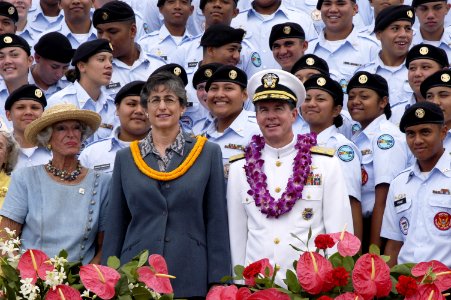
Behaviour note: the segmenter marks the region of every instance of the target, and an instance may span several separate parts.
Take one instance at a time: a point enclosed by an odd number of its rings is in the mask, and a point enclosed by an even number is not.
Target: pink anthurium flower
[[[249,297],[244,299],[247,300],[290,300],[290,297],[286,294],[277,290],[278,289],[272,288],[268,288],[270,289],[261,290],[256,292]]]
[[[32,283],[35,284],[38,276],[43,280],[47,279],[46,278],[46,271],[50,272],[54,270],[54,267],[50,261],[48,256],[43,252],[39,250],[33,249],[29,249],[21,256],[17,268],[19,269],[21,278],[32,278]]]
[[[150,255],[148,260],[150,267],[144,266],[137,269],[137,272],[139,276],[138,280],[145,283],[147,287],[153,290],[158,293],[170,294],[174,292],[173,291],[169,278],[175,278],[174,276],[168,275],[167,265],[164,258],[160,255],[154,254],[155,255]]]
[[[336,297],[335,300],[363,300],[365,299],[361,296],[355,293],[349,292],[342,294]]]
[[[121,276],[115,269],[105,266],[91,264],[80,267],[79,275],[82,282],[86,288],[94,293],[99,297],[107,300],[113,298],[115,294],[115,287]]]
[[[331,262],[319,254],[314,252],[305,252],[300,256],[296,269],[298,280],[302,288],[307,292],[314,295],[318,294],[322,292],[326,292],[333,288],[332,280],[329,278],[333,269]]]
[[[444,291],[451,288],[451,270],[447,266],[440,262],[435,260],[428,262],[419,262],[416,266],[412,268],[411,272],[413,276],[418,277],[422,277],[427,276],[422,281],[426,283],[431,283],[435,284],[440,291]]]
[[[215,286],[210,289],[207,295],[206,300],[235,300],[238,289],[235,285],[230,285],[232,286]]]
[[[436,284],[423,284],[419,286],[417,293],[412,296],[404,298],[406,299],[404,300],[445,300],[446,298],[445,296],[441,294],[441,292],[437,286]]]
[[[392,283],[390,277],[390,269],[383,259],[379,256],[372,254],[365,254],[359,258],[356,262],[352,275],[354,290],[366,300],[371,299],[375,297],[379,298],[388,296],[392,287]]]
[[[335,240],[333,241],[338,242],[337,247],[339,254],[345,257],[346,256],[353,256],[358,253],[359,250],[361,245],[361,242],[357,237],[350,233],[346,231],[346,224],[345,227],[342,232],[336,233],[331,233],[330,236]]]
[[[80,300],[82,299],[79,291],[67,285],[57,285],[54,289],[50,289],[47,293],[45,299],[46,300]]]
[[[252,294],[252,292],[246,287],[242,287],[240,288],[239,288],[237,293],[236,296],[236,300],[247,300]]]

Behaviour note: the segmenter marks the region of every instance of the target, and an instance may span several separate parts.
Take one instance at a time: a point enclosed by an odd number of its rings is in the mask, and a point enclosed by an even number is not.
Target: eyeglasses
[[[159,99],[155,98],[155,99],[148,100],[147,103],[150,104],[151,107],[155,108],[159,107],[161,102],[164,102],[165,106],[168,107],[173,107],[178,101],[177,99],[169,98]]]

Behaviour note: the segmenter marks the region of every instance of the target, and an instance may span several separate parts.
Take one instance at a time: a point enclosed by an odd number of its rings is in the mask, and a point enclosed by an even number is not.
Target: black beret
[[[31,53],[31,49],[29,45],[26,40],[19,36],[14,34],[8,34],[10,33],[6,34],[1,34],[0,37],[0,49],[2,49],[8,47],[17,47],[21,48],[26,52],[29,57]]]
[[[204,33],[201,38],[200,45],[204,47],[219,47],[231,43],[241,43],[243,39],[245,34],[244,30],[239,28],[237,29],[226,25],[220,24],[216,24],[208,27],[208,28]]]
[[[201,10],[203,10],[207,2],[209,2],[209,0],[200,0],[199,6]],[[236,6],[239,0],[234,0],[235,4]],[[158,0],[161,1],[163,0]]]
[[[208,63],[210,64],[205,64],[200,66],[193,75],[192,84],[195,90],[196,89],[198,84],[205,82],[209,81],[208,80],[213,74],[222,64],[218,63]]]
[[[318,0],[316,7],[316,9],[320,10],[322,5],[324,1],[325,0]],[[356,0],[352,0],[350,1],[356,3]]]
[[[269,46],[271,50],[273,45],[273,44],[276,40],[280,39],[289,38],[298,38],[304,40],[305,40],[305,33],[303,29],[299,24],[290,22],[286,22],[286,23],[277,24],[272,27],[269,39]]]
[[[329,68],[327,62],[323,59],[313,54],[307,54],[303,56],[293,65],[293,66],[290,72],[290,73],[294,74],[298,71],[304,69],[313,69],[317,70],[322,74],[329,75]]]
[[[138,80],[137,81],[133,81],[128,83],[122,87],[116,95],[115,98],[115,104],[119,104],[125,97],[132,96],[140,96],[141,91],[146,81],[142,81]]]
[[[443,67],[448,67],[449,65],[447,53],[443,49],[427,44],[417,44],[410,49],[407,55],[405,64],[408,69],[409,67],[409,63],[417,59],[427,59],[435,61]]]
[[[36,53],[44,58],[62,63],[68,63],[71,61],[75,51],[72,47],[70,42],[67,37],[62,34],[58,32],[51,32],[42,36],[39,40],[34,47]]]
[[[446,5],[447,1],[443,0],[413,0],[412,3],[412,7],[416,7],[415,8],[422,4],[433,2],[445,2]]]
[[[187,74],[185,69],[180,65],[179,64],[171,63],[172,64],[167,64],[160,67],[155,70],[150,76],[151,76],[160,72],[166,71],[171,73],[175,75],[181,79],[185,87],[186,85],[187,87],[188,81]]]
[[[126,3],[122,1],[113,1],[105,4],[100,8],[95,10],[92,19],[94,28],[99,24],[103,24],[107,23],[127,21],[135,19],[135,14],[131,6]]]
[[[375,22],[374,32],[381,31],[385,29],[394,22],[399,21],[409,21],[413,25],[415,21],[415,17],[414,10],[411,6],[405,5],[393,5],[383,9],[377,16]]]
[[[246,89],[247,85],[247,76],[245,72],[239,68],[234,66],[226,65],[222,65],[224,66],[219,67],[208,80],[206,84],[205,89],[208,93],[210,87],[213,82],[231,82],[239,85]]]
[[[71,63],[74,67],[79,61],[83,61],[96,54],[100,52],[107,52],[112,53],[113,49],[111,44],[110,44],[108,40],[104,39],[97,39],[95,40],[94,40],[82,43],[76,50]]]
[[[389,94],[388,85],[386,80],[382,76],[364,71],[360,71],[355,73],[348,83],[347,88],[347,92],[349,95],[350,90],[354,88],[364,88],[368,89],[373,90],[378,93],[380,97],[388,96]]]
[[[0,15],[9,18],[16,23],[18,22],[18,14],[17,10],[15,6],[7,2],[0,2]]]
[[[46,98],[42,90],[35,85],[31,84],[26,84],[13,91],[8,97],[5,102],[5,107],[4,105],[5,110],[10,110],[13,104],[14,103],[20,100],[32,100],[40,103],[44,108],[47,104]]]
[[[445,70],[441,70],[433,74],[428,77],[421,83],[420,90],[423,97],[426,98],[427,91],[431,88],[441,86],[450,87],[451,89],[451,70],[447,69]]]
[[[333,97],[335,105],[343,105],[343,91],[341,85],[337,82],[326,75],[321,75],[317,74],[319,75],[314,75],[308,79],[304,82],[304,86],[307,91],[311,89],[317,89],[322,90],[328,93]]]
[[[405,110],[400,122],[400,129],[404,134],[407,127],[422,124],[430,124],[428,123],[437,124],[444,124],[444,115],[441,108],[437,104],[427,101],[422,101],[416,103]]]

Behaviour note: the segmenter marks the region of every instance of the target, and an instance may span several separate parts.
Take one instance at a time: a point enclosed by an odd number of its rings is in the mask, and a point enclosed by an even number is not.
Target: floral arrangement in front
[[[61,251],[58,256],[50,258],[42,251],[34,249],[29,249],[24,252],[20,250],[20,239],[16,237],[15,232],[5,229],[9,238],[5,240],[0,240],[0,249],[2,257],[0,259],[0,299],[14,300],[21,299],[33,300],[35,299],[56,300],[107,299],[129,300],[138,299],[153,299],[168,300],[173,299],[173,290],[169,279],[174,277],[169,275],[166,263],[163,257],[159,255],[149,255],[146,250],[121,267],[121,263],[117,257],[109,257],[107,266],[92,264],[82,266],[80,262],[68,262],[66,251]]]
[[[297,247],[291,246],[301,252],[299,259],[293,263],[294,269],[287,271],[284,281],[286,286],[282,287],[275,284],[275,277],[279,269],[277,265],[273,267],[267,258],[252,263],[245,267],[236,265],[234,269],[236,276],[232,278],[224,278],[225,281],[236,280],[243,281],[245,285],[231,285],[217,286],[211,289],[207,296],[207,300],[306,300],[310,299],[325,300],[358,300],[381,299],[430,300],[445,300],[450,294],[444,292],[451,288],[451,269],[438,261],[423,262],[416,264],[400,264],[390,268],[387,264],[389,257],[380,254],[379,248],[372,245],[368,254],[358,255],[361,243],[359,239],[352,234],[343,230],[342,232],[327,234],[321,234],[315,237],[314,242],[316,248],[313,252],[308,250],[303,252]],[[326,251],[333,248],[338,250],[328,258]],[[306,246],[312,237],[310,230]]]

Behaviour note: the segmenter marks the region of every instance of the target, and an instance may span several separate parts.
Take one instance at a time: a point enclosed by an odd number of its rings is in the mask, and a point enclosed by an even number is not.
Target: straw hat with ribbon
[[[75,105],[71,104],[58,104],[44,111],[40,118],[37,119],[32,122],[26,127],[24,135],[26,140],[31,143],[36,144],[37,142],[37,136],[41,131],[50,126],[58,122],[72,120],[76,120],[86,124],[87,126],[91,128],[92,132],[96,131],[100,125],[101,121],[100,115],[93,111],[87,110],[78,109]]]

